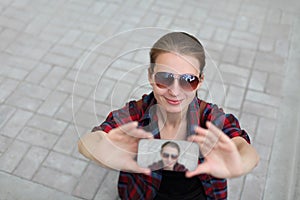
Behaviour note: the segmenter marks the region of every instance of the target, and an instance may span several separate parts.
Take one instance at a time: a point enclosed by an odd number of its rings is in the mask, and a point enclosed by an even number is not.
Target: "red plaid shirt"
[[[141,101],[132,101],[126,104],[123,108],[114,111],[109,114],[107,118],[100,126],[93,128],[93,131],[102,130],[107,133],[112,129],[132,121],[138,121],[140,126],[146,130],[152,132],[155,138],[160,139],[160,134],[157,121],[158,119],[155,110],[156,100],[154,97],[153,93],[148,95],[144,95]],[[188,136],[194,133],[193,129],[194,125],[203,126],[205,121],[210,121],[218,127],[227,135],[231,138],[238,136],[243,137],[250,144],[250,140],[246,132],[240,128],[238,121],[233,115],[224,113],[222,109],[213,104],[207,103],[204,109],[202,116],[200,116],[200,106],[201,100],[195,97],[189,106],[187,118],[189,123],[187,128]],[[148,176],[141,174],[124,172],[120,172],[118,187],[119,195],[121,199],[132,200],[149,200],[154,198],[159,188],[162,176],[159,171],[152,172],[150,176]],[[226,179],[219,179],[206,174],[197,175],[202,183],[208,200],[215,199],[227,199],[227,183]],[[199,158],[199,165],[205,160],[203,158]]]

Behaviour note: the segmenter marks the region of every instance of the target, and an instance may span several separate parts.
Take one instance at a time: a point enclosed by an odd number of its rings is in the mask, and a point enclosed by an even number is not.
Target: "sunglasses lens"
[[[185,74],[180,76],[180,84],[183,89],[187,91],[192,91],[196,89],[199,83],[199,81],[198,77],[197,77],[193,75],[187,74]]]
[[[182,74],[184,75],[180,75],[179,82],[180,86],[186,91],[192,91],[196,89],[199,83],[199,78],[196,76],[189,74]],[[174,81],[174,74],[166,72],[157,72],[154,77],[156,85],[160,88],[166,88],[172,85]]]
[[[157,72],[155,75],[155,81],[156,85],[160,88],[164,88],[168,87],[173,84],[174,78],[173,74],[165,72]]]
[[[162,156],[163,158],[167,158],[171,157],[171,159],[177,159],[178,157],[178,155],[170,154],[166,153],[163,153]]]

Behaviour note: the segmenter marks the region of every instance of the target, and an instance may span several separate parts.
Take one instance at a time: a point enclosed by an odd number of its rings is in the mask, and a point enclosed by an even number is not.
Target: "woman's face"
[[[179,113],[187,110],[188,106],[191,102],[195,96],[197,90],[202,83],[200,78],[200,82],[194,90],[190,91],[185,90],[180,86],[179,82],[178,75],[187,74],[193,75],[199,77],[199,68],[200,64],[197,59],[191,56],[184,56],[176,54],[170,53],[161,53],[156,59],[156,61],[153,74],[149,74],[149,81],[152,86],[154,95],[156,99],[158,104],[168,113]],[[154,81],[154,75],[158,72],[167,72],[175,74],[175,80],[171,86],[163,88],[157,86]]]
[[[165,146],[162,150],[161,155],[165,171],[166,170],[173,170],[175,164],[177,163],[179,154],[178,150],[176,148],[169,146]]]

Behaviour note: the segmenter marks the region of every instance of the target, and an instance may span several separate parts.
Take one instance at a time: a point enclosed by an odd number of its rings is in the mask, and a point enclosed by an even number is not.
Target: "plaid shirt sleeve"
[[[153,199],[158,191],[161,180],[161,174],[158,172],[152,172],[151,176],[142,175],[144,174],[130,173],[121,171],[119,177],[118,186],[119,198],[128,200],[145,199]],[[132,101],[128,103],[122,108],[111,112],[103,123],[93,128],[92,132],[96,131],[101,130],[107,133],[114,128],[115,128],[132,121],[139,121],[143,115],[145,110],[153,99],[153,95],[144,95],[141,101]]]
[[[247,133],[243,130],[241,128],[237,119],[232,114],[228,114],[224,113],[222,109],[217,106],[213,104],[207,103],[203,113],[203,118],[202,118],[206,123],[206,121],[210,121],[219,128],[227,135],[231,138],[235,137],[240,136],[245,139],[248,143],[250,143],[250,139]],[[200,180],[201,180],[207,196],[207,199],[211,200],[216,199],[220,200],[227,199],[227,183],[226,179],[222,179],[216,178],[206,174],[201,174],[203,175],[199,175]],[[199,162],[203,162],[203,158],[202,160]]]
[[[116,128],[127,123],[134,121],[138,121],[140,118],[142,114],[142,110],[137,106],[137,101],[131,101],[128,103],[122,108],[121,109],[110,112],[106,119],[103,123],[98,126],[94,127],[92,130],[92,132],[96,131],[101,130],[107,133],[114,128]]]
[[[217,106],[213,104],[207,104],[203,114],[204,116],[204,120],[206,121],[210,121],[225,133],[227,136],[231,138],[239,136],[243,138],[249,143],[250,143],[250,139],[246,131],[242,130],[239,123],[237,119],[234,115],[224,113],[222,109]]]

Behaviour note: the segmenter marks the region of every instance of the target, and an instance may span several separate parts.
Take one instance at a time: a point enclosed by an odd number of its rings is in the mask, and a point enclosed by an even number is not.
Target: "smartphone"
[[[180,140],[172,140],[150,139],[142,139],[139,141],[138,150],[137,161],[138,165],[145,168],[149,168],[153,171],[157,170],[182,171],[191,171],[195,170],[198,165],[199,155],[200,153],[198,144],[191,142]]]

